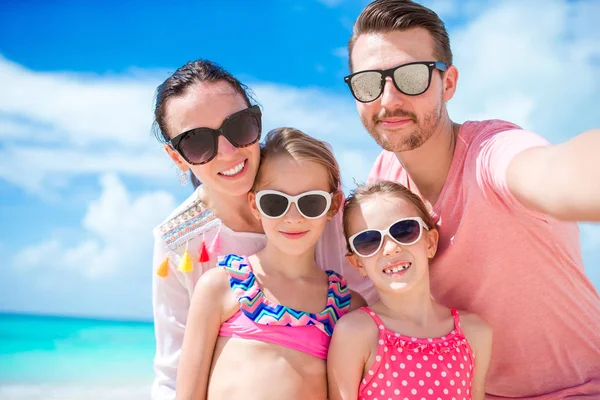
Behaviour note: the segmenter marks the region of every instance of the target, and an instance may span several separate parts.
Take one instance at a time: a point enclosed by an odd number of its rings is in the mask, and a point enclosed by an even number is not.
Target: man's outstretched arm
[[[558,219],[576,221],[600,221],[600,130],[596,129],[585,132],[561,144],[527,149],[516,155],[509,164],[507,170],[507,184],[510,191],[524,206],[533,210],[550,215]]]

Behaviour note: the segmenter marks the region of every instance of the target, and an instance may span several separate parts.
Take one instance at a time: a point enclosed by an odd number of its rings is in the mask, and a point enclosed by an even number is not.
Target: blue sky
[[[0,2],[0,283],[0,311],[150,319],[152,230],[192,189],[178,186],[176,171],[151,133],[154,88],[182,63],[199,58],[214,59],[251,86],[264,110],[266,129],[290,125],[331,142],[342,167],[346,188],[365,178],[378,150],[359,122],[354,103],[341,78],[348,73],[345,47],[353,21],[367,2],[356,0],[274,0],[266,2],[228,1],[177,3],[153,1],[52,1]],[[457,95],[449,104],[450,115],[457,123],[470,119],[499,118],[510,120],[557,143],[600,124],[600,31],[596,28],[600,2],[555,0],[533,1],[425,0],[447,23],[460,76]],[[587,271],[596,287],[600,288],[600,225],[583,224],[582,245]]]

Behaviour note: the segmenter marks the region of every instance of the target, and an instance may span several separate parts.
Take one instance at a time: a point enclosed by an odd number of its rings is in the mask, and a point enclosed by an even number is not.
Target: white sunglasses
[[[351,236],[348,240],[351,248],[355,254],[364,257],[369,257],[377,253],[381,248],[383,244],[385,235],[389,237],[397,243],[401,245],[410,245],[416,243],[421,237],[424,229],[430,230],[420,217],[411,217],[398,220],[393,223],[387,228],[383,230],[375,229],[366,229]]]
[[[317,190],[308,191],[294,196],[291,196],[285,193],[273,190],[263,190],[256,193],[256,204],[259,211],[262,215],[268,218],[279,218],[285,215],[293,202],[299,212],[304,218],[311,219],[316,219],[321,217],[327,213],[331,205],[332,194],[325,191]]]

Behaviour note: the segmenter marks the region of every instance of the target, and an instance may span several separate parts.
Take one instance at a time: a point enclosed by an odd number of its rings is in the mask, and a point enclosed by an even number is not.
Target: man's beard
[[[365,123],[365,119],[361,118],[364,126],[380,147],[387,151],[396,152],[401,152],[413,150],[421,146],[432,136],[439,125],[445,108],[445,104],[442,100],[436,109],[425,115],[421,123],[415,114],[400,109],[389,112],[381,113],[372,119],[369,124]],[[410,131],[399,133],[401,132],[382,133],[377,131],[378,123],[381,119],[390,117],[407,117],[412,119],[416,126]]]

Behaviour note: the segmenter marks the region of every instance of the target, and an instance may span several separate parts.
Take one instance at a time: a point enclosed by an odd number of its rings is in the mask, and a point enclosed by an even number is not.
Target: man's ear
[[[172,160],[177,166],[181,171],[186,172],[188,171],[190,167],[189,165],[177,151],[169,144],[165,144],[164,149]]]
[[[442,78],[443,76],[443,101],[447,102],[452,99],[456,91],[459,74],[458,69],[452,65],[448,67],[447,71],[443,73]]]
[[[346,258],[351,265],[358,271],[364,279],[367,275],[365,271],[363,266],[360,263],[360,261],[357,255],[351,252],[350,252],[346,254]]]
[[[256,202],[256,196],[255,192],[251,191],[249,192],[248,193],[248,200],[251,211],[253,215],[256,219],[260,221],[261,220],[261,216],[260,212],[257,207]]]
[[[331,205],[329,210],[328,213],[328,219],[331,220],[340,210],[344,202],[344,196],[342,192],[340,191],[336,191],[332,197]]]

